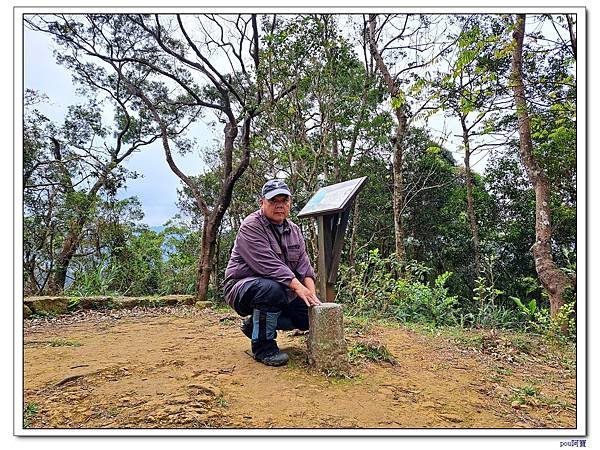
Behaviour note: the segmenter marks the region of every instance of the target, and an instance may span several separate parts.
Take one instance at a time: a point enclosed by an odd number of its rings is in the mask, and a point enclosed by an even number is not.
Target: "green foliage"
[[[348,357],[351,363],[361,359],[365,359],[376,362],[387,362],[394,363],[395,361],[388,349],[383,344],[368,342],[355,342],[348,350]]]
[[[518,315],[514,310],[504,306],[488,303],[482,305],[473,312],[463,313],[461,316],[460,322],[462,326],[472,326],[482,328],[489,328],[518,329],[521,325],[520,319]]]
[[[521,405],[535,404],[539,404],[539,395],[540,391],[538,387],[532,384],[530,384],[517,388],[513,388],[514,393],[510,400],[513,403],[517,403]]]
[[[73,298],[70,298],[68,303],[67,306],[67,310],[69,311],[73,311],[78,309],[80,304],[80,299],[76,297],[71,297]]]
[[[392,97],[391,101],[391,105],[393,109],[402,109],[406,104],[406,98],[405,94],[401,91],[400,91],[395,95],[397,96]]]
[[[138,233],[133,233],[125,249],[126,260],[121,260],[120,265],[122,268],[122,277],[124,286],[128,286],[127,291],[130,295],[139,295],[144,293],[153,294],[160,292],[163,267],[163,235],[152,230],[143,229]]]
[[[160,291],[171,294],[194,294],[196,287],[196,276],[198,263],[199,233],[188,229],[183,226],[178,226],[171,224],[162,231],[164,238],[162,247],[164,254],[163,268],[161,274]]]
[[[476,281],[476,285],[474,289],[474,299],[477,303],[481,305],[490,304],[495,304],[496,300],[499,295],[503,294],[503,291],[496,288],[492,285],[488,285],[484,277],[479,277]]]
[[[576,323],[575,310],[576,302],[572,301],[564,304],[556,314],[555,316],[549,319],[549,324],[546,335],[551,341],[555,341],[561,343],[565,343],[575,339],[576,335]]]
[[[38,404],[34,402],[27,402],[24,407],[23,416],[23,428],[27,428],[31,427],[32,420],[36,417],[39,412],[40,408]]]
[[[536,299],[533,299],[525,306],[519,298],[511,296],[510,298],[516,303],[519,308],[524,314],[526,318],[529,322],[533,322],[538,312],[537,302]]]
[[[229,406],[229,403],[222,394],[220,394],[214,398],[215,403],[220,407],[223,408],[225,408]]]
[[[52,339],[49,343],[50,348],[51,347],[62,347],[66,346],[71,347],[78,347],[82,345],[79,341],[73,340],[64,339],[60,338],[55,338],[57,339]]]
[[[505,292],[496,288],[493,281],[483,277],[478,277],[473,292],[473,301],[467,305],[463,306],[463,311],[460,317],[461,326],[467,326],[481,328],[493,328],[516,329],[522,327],[521,318],[517,312],[509,306],[502,305],[499,299]]]
[[[75,297],[98,295],[127,295],[136,296],[178,294],[194,294],[196,285],[198,234],[184,227],[171,224],[160,232],[144,228],[129,228],[121,226],[120,231],[124,235],[114,240],[115,247],[108,247],[109,253],[98,260],[79,261],[73,275],[74,281],[65,292]],[[71,310],[78,305],[72,301]]]
[[[447,272],[438,276],[431,285],[417,280],[424,272],[422,265],[404,265],[393,256],[386,258],[380,257],[378,249],[368,251],[363,260],[353,268],[342,267],[337,296],[337,300],[345,304],[349,314],[392,318],[404,322],[415,322],[432,324],[434,326],[456,323],[456,309],[457,297],[449,295],[445,284],[451,274]],[[414,274],[410,270],[414,267],[418,268]]]
[[[496,283],[509,296],[513,296],[523,299],[527,299],[535,292],[531,292],[532,282],[524,280],[537,279],[534,262],[531,257],[530,248],[535,239],[535,195],[521,165],[516,147],[512,152],[497,152],[491,156],[487,166],[485,179],[486,187],[498,208],[494,228],[490,234],[491,242],[490,251],[498,256],[495,263]],[[536,295],[540,297],[541,293],[537,291]]]
[[[575,307],[575,301],[571,301],[564,304],[555,316],[551,318],[548,308],[540,308],[534,298],[525,305],[518,297],[510,297],[519,308],[519,310],[523,317],[524,325],[524,330],[530,330],[542,335],[547,339],[552,342],[563,344],[567,343],[575,338],[576,334]]]
[[[73,275],[74,281],[65,292],[68,296],[81,297],[97,295],[112,295],[116,293],[113,289],[115,282],[119,276],[119,268],[111,263],[108,258],[102,258],[95,267],[88,269],[81,267],[75,270]]]

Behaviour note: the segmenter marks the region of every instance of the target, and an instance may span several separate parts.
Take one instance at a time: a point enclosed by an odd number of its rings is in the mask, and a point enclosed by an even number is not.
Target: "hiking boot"
[[[240,327],[240,329],[243,333],[246,336],[250,339],[252,339],[253,325],[253,321],[252,316],[249,316],[249,317],[245,319]]]
[[[277,335],[276,329],[279,316],[282,312],[268,312],[254,309],[253,314],[249,322],[245,321],[241,328],[245,335],[250,334],[252,352],[254,359],[268,366],[280,366],[286,364],[290,358],[286,353],[280,352],[275,339]]]
[[[293,336],[305,334],[309,331],[302,331],[295,328],[293,323],[289,317],[282,315],[277,319],[277,329],[284,330],[294,330]],[[253,325],[253,318],[254,317],[250,316],[243,320],[242,324],[240,325],[240,329],[247,338],[252,339]],[[276,330],[275,332],[275,338],[277,335]]]
[[[275,352],[264,354],[260,356],[253,356],[256,360],[268,366],[280,366],[284,365],[288,362],[289,358],[288,354],[284,352],[276,351]]]
[[[275,339],[270,339],[266,340],[252,340],[251,346],[252,354],[255,360],[269,366],[280,366],[285,364],[288,362],[289,358],[288,354],[280,351],[278,347]]]

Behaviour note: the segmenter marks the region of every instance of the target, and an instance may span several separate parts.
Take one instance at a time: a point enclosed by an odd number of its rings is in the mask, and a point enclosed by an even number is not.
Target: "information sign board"
[[[299,213],[298,218],[333,214],[344,210],[346,206],[358,193],[367,177],[362,177],[324,187],[318,190]]]

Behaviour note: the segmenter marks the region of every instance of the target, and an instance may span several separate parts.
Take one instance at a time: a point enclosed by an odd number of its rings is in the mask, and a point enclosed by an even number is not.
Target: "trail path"
[[[350,379],[316,373],[307,366],[305,337],[279,332],[279,346],[290,354],[291,362],[283,368],[267,367],[252,360],[245,352],[249,346],[248,339],[238,330],[239,318],[233,314],[206,309],[198,311],[191,307],[178,307],[74,314],[53,319],[27,319],[24,330],[24,402],[37,408],[26,416],[30,428],[395,428],[574,428],[576,424],[575,403],[575,370],[558,357],[522,352],[510,346],[504,337],[494,337],[477,350],[446,337],[424,335],[402,328],[351,325],[345,329],[349,347],[358,341],[384,344],[397,363],[358,358],[354,360]]]

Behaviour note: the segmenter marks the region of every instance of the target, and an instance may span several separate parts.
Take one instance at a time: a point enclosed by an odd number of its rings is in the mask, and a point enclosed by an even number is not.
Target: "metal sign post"
[[[318,190],[300,212],[297,218],[310,217],[315,217],[317,221],[318,237],[318,249],[319,253],[317,263],[317,285],[319,297],[326,302],[331,302],[335,297],[334,286],[337,280],[338,272],[344,241],[345,234],[349,220],[350,210],[354,200],[364,185],[367,177],[362,177],[322,188]]]

